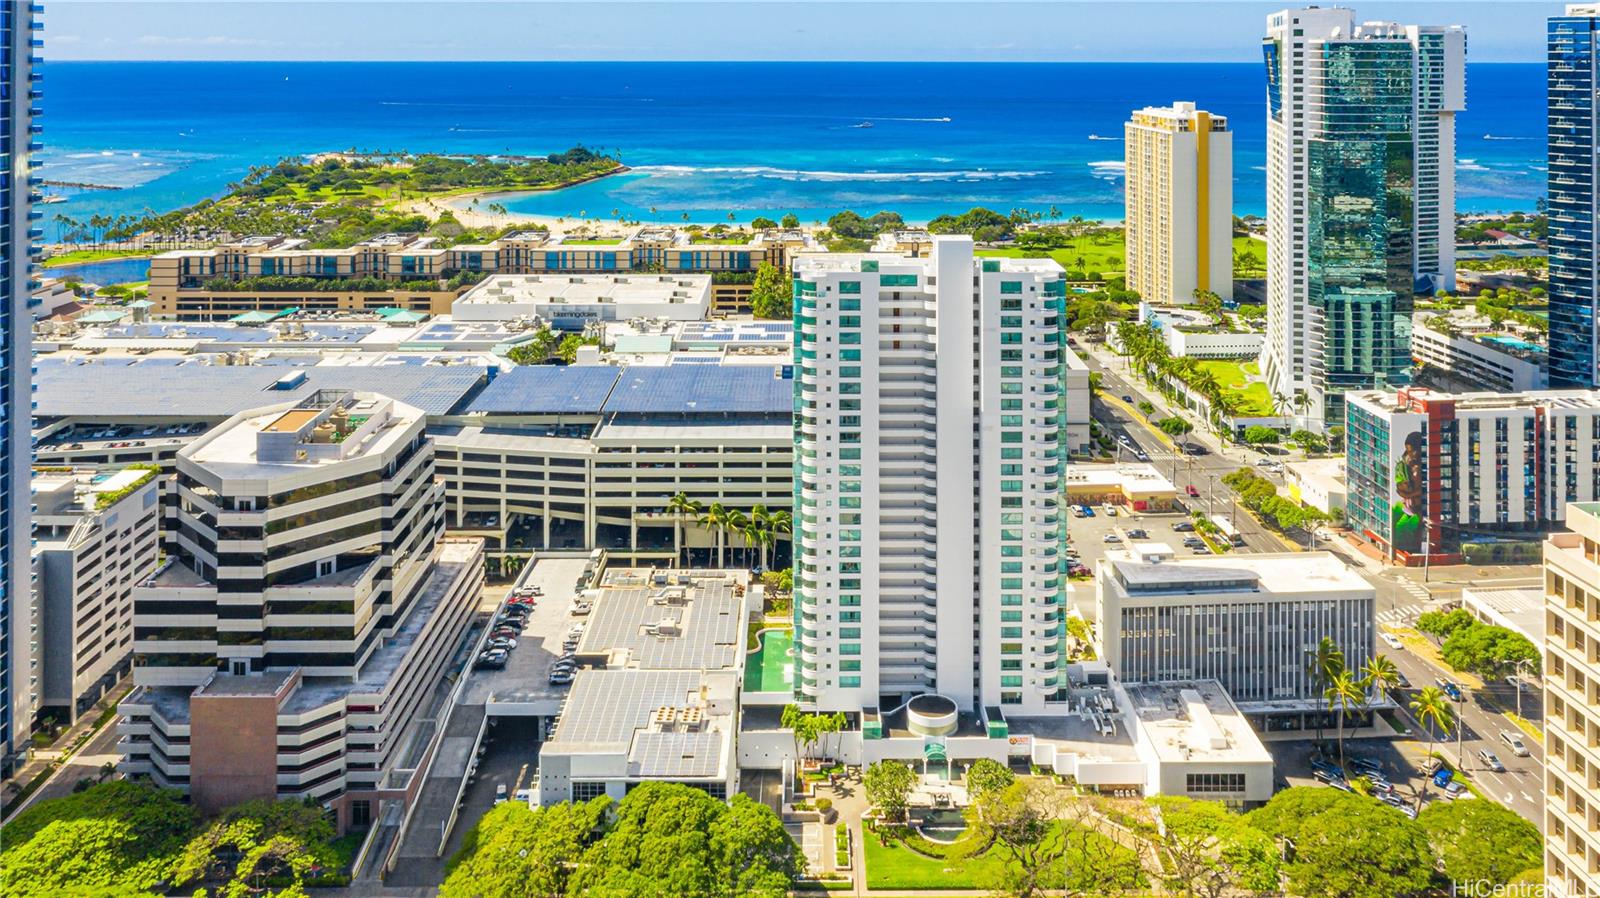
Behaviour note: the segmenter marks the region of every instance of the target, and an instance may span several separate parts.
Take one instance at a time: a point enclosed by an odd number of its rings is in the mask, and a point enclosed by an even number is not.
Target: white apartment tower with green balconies
[[[796,415],[796,699],[826,711],[892,710],[918,694],[941,693],[970,713],[997,707],[1009,716],[1039,715],[1064,698],[1065,525],[1059,504],[1067,446],[1063,386],[1065,284],[1061,267],[1049,259],[978,259],[969,238],[940,236],[927,257],[914,258],[888,253],[803,255],[795,261]]]

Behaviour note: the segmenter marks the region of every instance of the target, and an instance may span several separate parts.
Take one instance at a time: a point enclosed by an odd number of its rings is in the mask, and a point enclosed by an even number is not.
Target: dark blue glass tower
[[[1596,210],[1597,162],[1596,157],[1597,17],[1568,15],[1548,19],[1548,155],[1550,386],[1588,388],[1597,386],[1596,353],[1596,305],[1597,301]]]
[[[34,142],[38,74],[34,72],[34,49],[40,45],[34,15],[42,10],[38,4],[16,0],[0,0],[0,299],[0,458],[0,767],[8,768],[31,727],[36,689],[33,621],[30,477],[32,412],[30,334],[31,261],[36,253],[31,241],[41,235],[33,223],[41,214],[31,210],[33,183],[29,161]]]

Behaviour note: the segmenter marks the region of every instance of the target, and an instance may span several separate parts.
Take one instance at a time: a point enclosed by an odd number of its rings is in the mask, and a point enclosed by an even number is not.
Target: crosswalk
[[[1403,578],[1398,581],[1399,587],[1414,597],[1424,602],[1431,602],[1432,596],[1425,586],[1408,579]]]
[[[1380,624],[1398,624],[1407,623],[1419,615],[1426,609],[1420,602],[1397,607],[1378,613],[1376,617]]]

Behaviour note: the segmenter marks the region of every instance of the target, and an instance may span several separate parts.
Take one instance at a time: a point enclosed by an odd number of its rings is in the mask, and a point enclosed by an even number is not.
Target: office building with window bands
[[[1267,81],[1267,337],[1261,366],[1275,394],[1309,398],[1300,423],[1317,430],[1342,421],[1344,392],[1406,384],[1411,367],[1410,336],[1414,293],[1454,288],[1454,115],[1464,107],[1465,32],[1458,27],[1412,26],[1381,22],[1356,23],[1352,10],[1308,8],[1271,14],[1263,47]]]
[[[1563,520],[1568,503],[1600,500],[1600,393],[1573,390],[1452,394],[1412,388],[1393,392],[1369,391],[1350,395],[1346,436],[1347,521],[1350,527],[1398,563],[1420,564],[1431,553],[1433,563],[1530,563],[1537,558],[1539,537]]]
[[[1600,330],[1598,273],[1596,192],[1600,182],[1595,156],[1600,149],[1600,113],[1596,93],[1600,86],[1597,56],[1600,52],[1600,4],[1568,4],[1563,15],[1547,20],[1547,103],[1549,302],[1550,331],[1549,378],[1551,387],[1600,387]]]
[[[34,518],[38,552],[38,592],[41,641],[41,711],[68,725],[74,723],[131,670],[133,630],[133,588],[159,564],[162,481],[153,467],[131,467],[96,474],[92,469],[41,472],[34,477]]]
[[[1597,818],[1600,790],[1594,771],[1600,764],[1593,735],[1600,726],[1600,664],[1596,660],[1596,649],[1600,644],[1600,502],[1570,504],[1564,515],[1570,532],[1551,533],[1543,543],[1544,583],[1543,698],[1546,716],[1543,769],[1545,894],[1557,898],[1586,898],[1600,893],[1600,822]]]
[[[8,772],[25,743],[37,710],[42,673],[38,665],[39,631],[35,604],[28,490],[30,477],[32,404],[30,367],[31,293],[39,285],[32,278],[32,264],[39,250],[32,242],[43,234],[35,223],[42,213],[32,208],[38,179],[32,174],[31,154],[38,150],[40,81],[35,52],[42,45],[39,3],[5,0],[0,3],[0,771]]]
[[[1337,643],[1351,669],[1358,669],[1375,652],[1374,587],[1330,553],[1274,553],[1176,559],[1170,547],[1159,543],[1139,543],[1129,550],[1109,552],[1096,571],[1095,593],[1099,622],[1100,655],[1122,682],[1155,684],[1196,679],[1216,679],[1259,733],[1298,732],[1335,724],[1323,695],[1324,685],[1309,677],[1305,656],[1325,636]]]
[[[341,827],[367,821],[384,801],[409,801],[421,780],[416,774],[438,736],[431,724],[439,681],[451,663],[476,605],[482,581],[482,542],[443,539],[443,486],[434,478],[432,441],[423,433],[423,412],[378,394],[328,390],[291,402],[242,412],[179,451],[175,537],[167,562],[134,591],[135,692],[122,703],[122,771],[185,790],[207,811],[251,798],[313,798],[337,811]]]
[[[975,259],[970,238],[940,236],[924,259],[887,254],[802,255],[795,263],[795,632],[798,698],[823,710],[892,711],[916,696],[935,692],[966,711],[992,718],[1043,713],[1068,697],[1064,671],[1065,527],[1060,507],[1066,445],[1063,271],[1050,259]]]

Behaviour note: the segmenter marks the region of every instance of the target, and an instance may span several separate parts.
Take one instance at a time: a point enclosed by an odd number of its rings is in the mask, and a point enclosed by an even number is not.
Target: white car
[[[1107,504],[1102,507],[1103,514],[1109,517],[1116,517],[1118,514],[1116,507],[1109,504]]]
[[[1528,757],[1530,752],[1520,735],[1509,731],[1502,731],[1500,735],[1501,740],[1509,746],[1513,754],[1518,757]]]
[[[1380,633],[1380,639],[1391,649],[1397,651],[1403,650],[1403,644],[1399,638],[1390,632],[1384,631]]]

